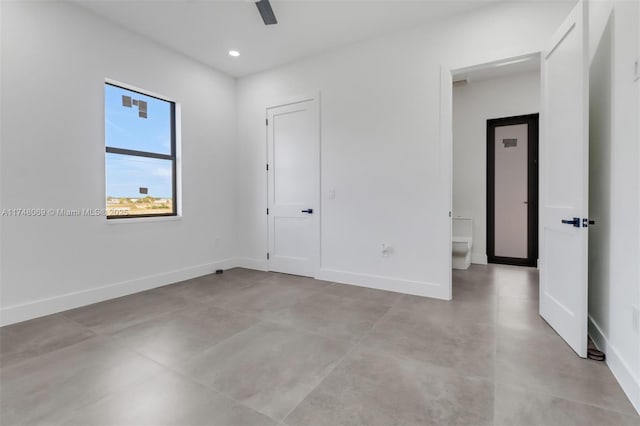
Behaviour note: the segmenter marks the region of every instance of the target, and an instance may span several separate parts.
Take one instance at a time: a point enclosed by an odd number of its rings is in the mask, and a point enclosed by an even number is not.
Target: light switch
[[[334,200],[336,196],[335,191],[335,189],[330,189],[328,192],[328,199],[333,200]]]

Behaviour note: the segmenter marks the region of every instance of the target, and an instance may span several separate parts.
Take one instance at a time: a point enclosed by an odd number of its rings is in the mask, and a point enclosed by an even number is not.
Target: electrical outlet
[[[640,334],[640,307],[637,305],[632,305],[632,327],[633,331],[637,334]]]
[[[640,80],[640,59],[636,59],[635,63],[634,64],[634,81],[636,81]]]

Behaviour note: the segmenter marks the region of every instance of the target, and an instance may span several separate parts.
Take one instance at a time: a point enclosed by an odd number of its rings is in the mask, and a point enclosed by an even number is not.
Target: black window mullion
[[[111,147],[106,146],[106,153],[121,154],[126,155],[143,157],[160,159],[171,160],[175,160],[175,155],[171,154],[171,155],[167,154],[155,153],[143,151],[133,150],[121,148]]]

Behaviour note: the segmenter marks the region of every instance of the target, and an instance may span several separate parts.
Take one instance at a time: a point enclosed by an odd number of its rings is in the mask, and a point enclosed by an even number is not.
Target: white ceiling
[[[271,4],[278,20],[278,25],[265,26],[252,0],[181,0],[161,1],[139,0],[73,0],[79,5],[146,37],[233,76],[241,76],[267,69],[344,45],[444,17],[468,11],[493,2],[493,0],[350,0],[272,0]],[[242,54],[237,58],[231,58],[228,53],[233,48]]]

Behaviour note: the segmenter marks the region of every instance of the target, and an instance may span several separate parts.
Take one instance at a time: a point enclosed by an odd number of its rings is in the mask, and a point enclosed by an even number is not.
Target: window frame
[[[107,146],[106,133],[106,125],[104,135],[105,159],[105,168],[104,172],[105,182],[105,194],[104,198],[105,208],[105,216],[108,223],[113,219],[129,219],[127,222],[137,219],[174,219],[180,217],[178,210],[179,205],[178,200],[178,164],[177,127],[178,126],[176,110],[178,106],[177,102],[171,99],[118,82],[109,79],[105,79],[103,89],[107,85],[146,96],[166,102],[170,103],[170,154],[144,151],[113,147]],[[171,161],[172,179],[172,213],[161,213],[130,215],[107,215],[107,171],[106,164],[107,154],[113,154],[134,157],[151,158]],[[104,118],[106,122],[106,107],[104,113]]]

